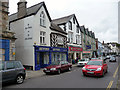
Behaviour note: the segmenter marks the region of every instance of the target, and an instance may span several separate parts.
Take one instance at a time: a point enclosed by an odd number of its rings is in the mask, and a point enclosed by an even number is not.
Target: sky
[[[118,42],[118,1],[120,0],[44,0],[49,13],[52,19],[54,19],[66,16],[73,14],[75,14],[80,25],[80,26],[83,25],[87,28],[90,30],[88,31],[93,31],[95,33],[95,37],[98,38],[99,41],[102,42],[104,41],[105,43],[112,42]],[[14,13],[17,12],[17,3],[21,0],[9,0],[9,10],[10,14],[9,15]],[[26,0],[27,2],[27,7],[29,7],[38,3],[42,2],[43,0]]]

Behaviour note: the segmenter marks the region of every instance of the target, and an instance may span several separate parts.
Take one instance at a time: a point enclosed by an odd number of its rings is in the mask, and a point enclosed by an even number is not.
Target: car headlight
[[[98,67],[96,71],[101,71],[102,68],[100,67],[99,69]]]
[[[45,67],[44,70],[47,70]]]
[[[86,70],[86,68],[84,67],[81,69]]]
[[[49,70],[56,70],[56,68],[52,68]]]

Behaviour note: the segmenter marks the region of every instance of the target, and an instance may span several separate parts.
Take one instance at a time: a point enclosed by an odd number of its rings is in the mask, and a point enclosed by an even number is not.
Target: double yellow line
[[[111,80],[106,90],[110,90],[111,87],[113,83],[113,80]],[[120,64],[119,65],[115,71],[113,75],[113,77],[114,79],[118,71]]]

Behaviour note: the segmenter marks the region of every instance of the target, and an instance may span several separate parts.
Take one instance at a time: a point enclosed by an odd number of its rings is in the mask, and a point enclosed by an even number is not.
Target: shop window
[[[49,53],[44,53],[44,64],[49,64]]]
[[[40,57],[39,59],[40,55],[41,54],[37,53],[37,65],[41,64],[40,63]]]

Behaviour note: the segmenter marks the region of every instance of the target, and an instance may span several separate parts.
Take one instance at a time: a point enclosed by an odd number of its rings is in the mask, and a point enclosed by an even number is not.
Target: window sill
[[[47,45],[44,43],[45,44],[42,43],[39,45]]]

